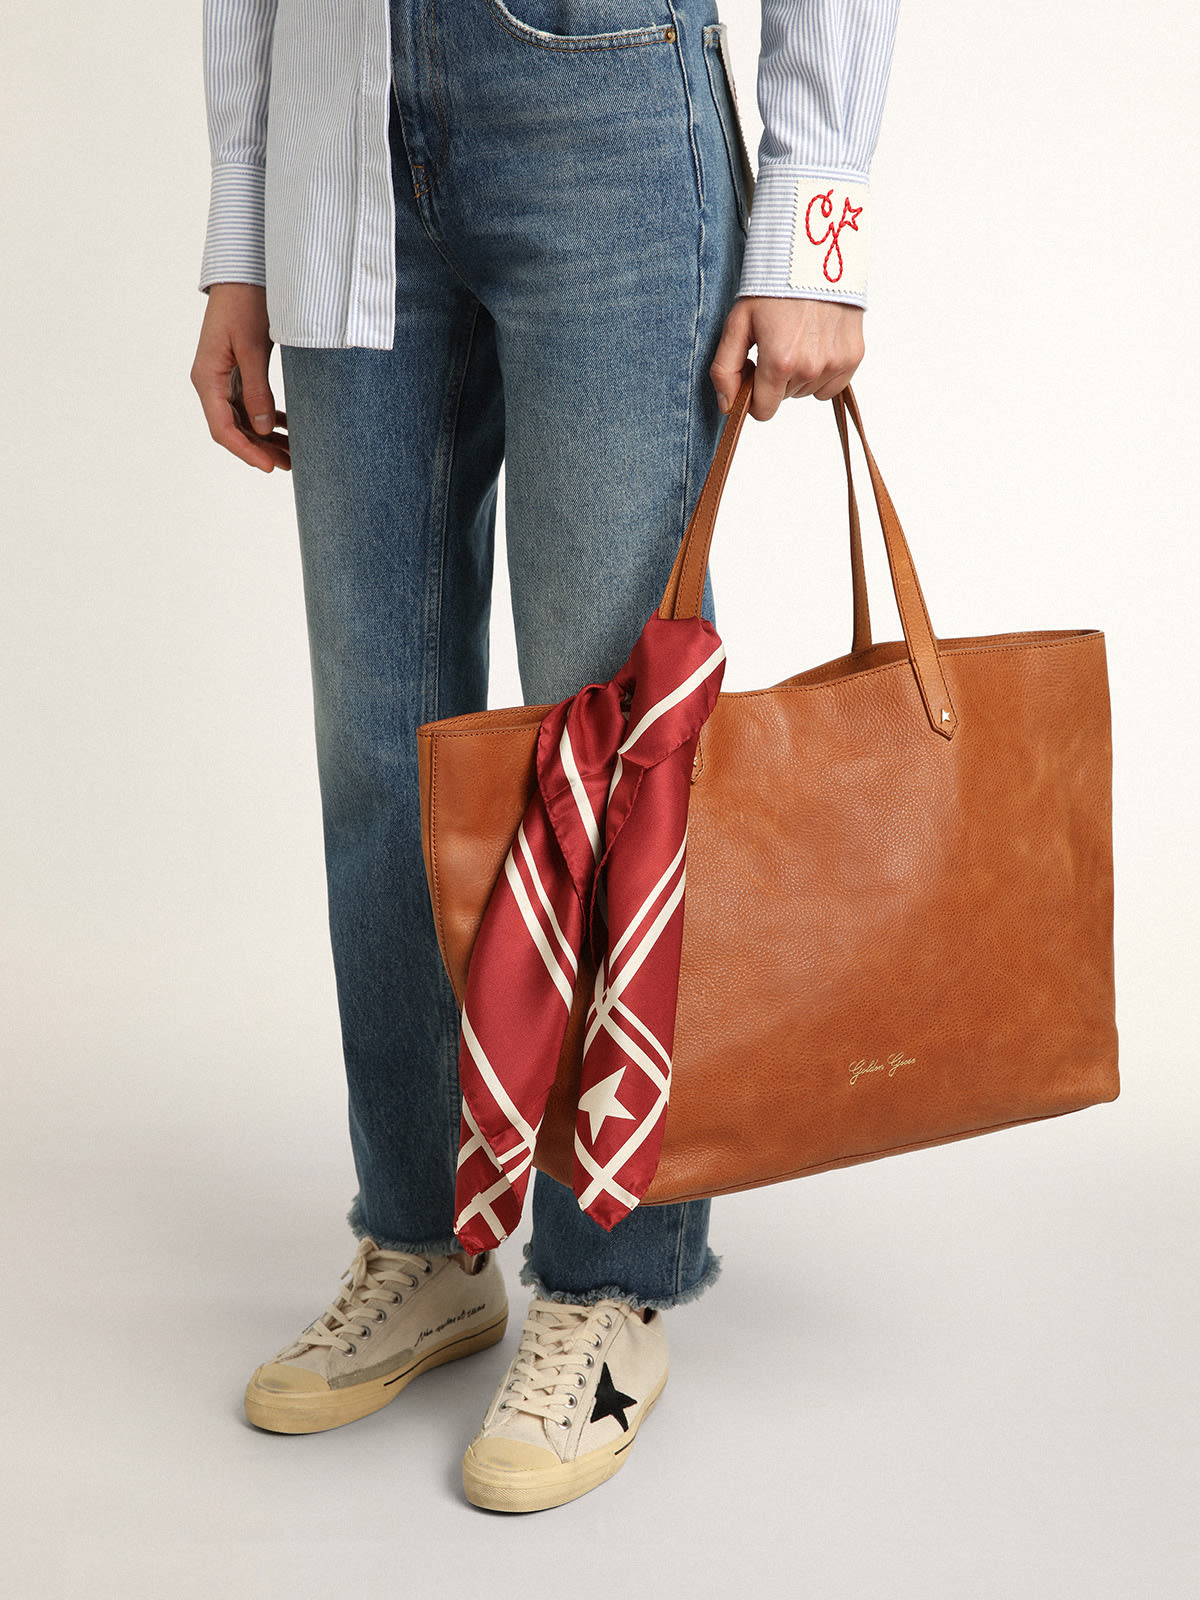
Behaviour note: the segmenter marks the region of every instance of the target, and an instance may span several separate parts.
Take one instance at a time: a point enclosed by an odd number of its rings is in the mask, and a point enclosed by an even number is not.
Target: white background
[[[19,7],[3,22],[3,813],[3,1284],[5,1289],[0,1588],[21,1596],[150,1597],[487,1594],[920,1596],[924,1600],[1183,1600],[1197,1593],[1197,1201],[1195,492],[1196,22],[1193,6],[906,4],[874,169],[867,354],[854,388],[916,557],[938,634],[1095,625],[1106,630],[1114,701],[1120,1100],[1079,1115],[716,1202],[712,1234],[725,1274],[706,1299],[671,1314],[672,1384],[619,1478],[571,1507],[514,1521],[473,1511],[462,1499],[457,1466],[520,1327],[519,1242],[505,1251],[515,1315],[508,1341],[475,1361],[429,1374],[382,1414],[330,1434],[280,1439],[241,1420],[245,1377],[328,1302],[354,1245],[343,1218],[354,1190],[327,933],[307,654],[289,478],[248,470],[211,444],[187,377],[204,302],[195,288],[208,195],[198,5],[97,2]],[[732,689],[766,684],[844,651],[850,642],[843,489],[831,409],[808,399],[744,430],[719,526],[713,566]],[[758,11],[752,0],[723,7],[752,151]],[[519,700],[505,593],[497,592],[492,704]],[[872,545],[879,634],[896,634]]]

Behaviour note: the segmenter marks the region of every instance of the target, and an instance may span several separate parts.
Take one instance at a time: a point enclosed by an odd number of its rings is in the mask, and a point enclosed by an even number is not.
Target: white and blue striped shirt
[[[268,285],[272,341],[296,346],[391,348],[394,334],[394,199],[387,128],[390,71],[389,0],[204,0],[204,76],[212,166],[211,200],[199,287],[226,280]],[[880,128],[900,0],[763,0],[757,91],[764,126],[739,294],[826,298],[865,307],[869,167]]]

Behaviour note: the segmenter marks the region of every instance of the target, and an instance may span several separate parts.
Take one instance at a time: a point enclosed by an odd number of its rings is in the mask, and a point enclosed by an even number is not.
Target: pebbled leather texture
[[[688,815],[688,868],[672,1084],[660,1161],[643,1205],[730,1192],[1081,1109],[1118,1097],[1113,940],[1110,711],[1104,633],[1089,628],[936,639],[909,552],[848,386],[833,402],[849,476],[856,649],[763,690],[722,693],[699,738]],[[423,845],[441,951],[460,1003],[476,928],[531,792],[537,731],[547,706],[493,710],[426,724],[418,730]],[[660,616],[697,615],[720,494],[752,393],[752,373],[736,398],[665,590]],[[906,639],[871,644],[845,411],[863,440]],[[536,1164],[569,1186],[581,1036],[595,971],[584,956],[556,1083],[540,1132]]]

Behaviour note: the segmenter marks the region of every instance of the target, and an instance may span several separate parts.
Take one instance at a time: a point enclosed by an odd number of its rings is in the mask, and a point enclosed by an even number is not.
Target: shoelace
[[[546,1418],[560,1426],[569,1426],[580,1392],[589,1382],[589,1372],[595,1365],[595,1353],[603,1343],[603,1334],[613,1325],[619,1306],[612,1299],[587,1306],[547,1301],[535,1296],[529,1310],[512,1373],[499,1410],[515,1410]]]
[[[382,1307],[398,1304],[403,1298],[401,1288],[415,1287],[422,1276],[432,1271],[432,1262],[424,1256],[378,1249],[368,1238],[361,1241],[351,1266],[343,1276],[344,1286],[335,1299],[283,1354],[295,1354],[314,1346],[328,1346],[352,1355],[358,1347],[347,1335],[350,1331],[362,1338],[370,1337],[370,1324],[385,1320],[388,1312]]]

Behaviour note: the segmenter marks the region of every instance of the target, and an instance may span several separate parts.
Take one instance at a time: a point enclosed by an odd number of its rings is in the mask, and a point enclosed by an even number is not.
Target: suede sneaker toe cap
[[[305,1393],[330,1390],[327,1382],[320,1374],[305,1368],[276,1362],[264,1364],[252,1375],[251,1386],[272,1393],[282,1394]]]
[[[505,1472],[520,1473],[559,1468],[562,1464],[558,1456],[549,1449],[525,1441],[501,1437],[479,1439],[471,1445],[469,1452],[476,1466],[489,1472]]]

